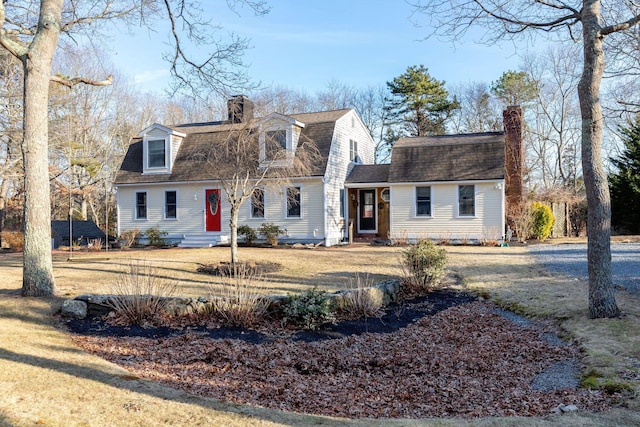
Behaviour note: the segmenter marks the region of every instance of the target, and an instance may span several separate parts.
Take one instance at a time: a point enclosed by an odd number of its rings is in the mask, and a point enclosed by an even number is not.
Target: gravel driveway
[[[542,264],[552,271],[586,280],[588,276],[587,265],[587,244],[563,244],[559,245],[547,244],[528,246],[528,251],[533,255],[538,263]],[[634,294],[640,295],[640,243],[612,243],[611,247],[612,253],[612,268],[614,284],[622,286]]]

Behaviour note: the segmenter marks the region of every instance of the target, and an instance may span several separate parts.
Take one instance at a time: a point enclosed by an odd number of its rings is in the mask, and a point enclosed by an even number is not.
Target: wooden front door
[[[358,231],[364,233],[373,233],[377,231],[376,212],[376,190],[373,189],[359,190],[359,227]]]
[[[205,198],[206,226],[206,232],[221,232],[221,203],[220,205],[221,194],[219,189],[207,189],[205,192]]]

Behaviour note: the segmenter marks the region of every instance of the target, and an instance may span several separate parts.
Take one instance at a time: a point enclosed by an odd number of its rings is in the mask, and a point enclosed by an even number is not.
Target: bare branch
[[[88,79],[89,78],[81,77],[67,78],[59,74],[51,77],[49,81],[56,83],[66,86],[70,88],[78,84],[84,84],[94,86],[110,86],[113,82],[113,76],[109,75],[106,79],[100,81]]]
[[[0,2],[0,45],[5,48],[8,52],[17,58],[20,58],[26,54],[28,50],[26,46],[17,41],[13,38],[10,37],[11,31],[7,31],[4,27],[4,24],[6,20],[4,0]]]
[[[638,14],[624,22],[608,26],[601,29],[601,34],[606,35],[616,32],[620,32],[628,29],[634,26],[640,22],[640,14]]]
[[[493,9],[486,7],[482,1],[478,0],[473,0],[481,11],[488,16],[508,24],[516,26],[515,30],[505,26],[505,30],[509,33],[519,33],[524,31],[529,28],[541,29],[545,31],[550,31],[560,26],[568,23],[572,25],[580,21],[580,13],[576,10],[563,5],[556,4],[552,5],[545,1],[536,0],[536,3],[556,9],[561,10],[569,10],[571,13],[561,16],[551,20],[531,21],[508,16],[505,9],[501,7],[496,7]]]

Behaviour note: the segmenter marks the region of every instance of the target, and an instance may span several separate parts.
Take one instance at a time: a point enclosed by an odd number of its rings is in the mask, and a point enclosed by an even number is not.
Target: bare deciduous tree
[[[255,119],[241,124],[230,124],[227,132],[221,132],[208,141],[208,148],[205,152],[192,153],[191,157],[196,163],[193,168],[206,167],[212,172],[211,178],[218,181],[230,206],[231,262],[235,264],[239,261],[238,252],[237,230],[240,207],[258,191],[262,191],[266,188],[274,188],[281,189],[288,186],[292,179],[309,175],[319,158],[319,152],[314,142],[305,137],[302,133],[294,153],[281,147],[280,141],[270,137],[270,133],[261,131],[260,122]],[[203,162],[205,166],[198,166],[196,162]]]
[[[565,31],[564,38],[581,39],[583,50],[582,74],[578,86],[582,126],[582,164],[588,204],[588,226],[589,315],[593,318],[614,317],[619,315],[619,309],[616,303],[611,271],[610,224],[611,215],[609,190],[602,155],[603,118],[600,91],[605,66],[604,41],[629,30],[640,23],[640,15],[637,2],[630,0],[615,0],[604,2],[600,0],[441,0],[415,2],[416,13],[426,18],[434,35],[444,36],[452,40],[458,40],[472,27],[479,27],[486,30],[482,41],[492,43],[500,39],[520,37],[529,34],[534,30],[557,34]]]
[[[203,19],[198,2],[183,0],[135,0],[96,0],[84,2],[67,2],[63,0],[43,0],[39,1],[0,1],[0,46],[21,61],[24,75],[23,145],[25,178],[25,213],[24,217],[25,239],[22,295],[27,296],[51,295],[55,290],[50,245],[50,221],[48,157],[48,131],[47,108],[51,81],[71,87],[77,84],[105,85],[111,83],[111,78],[100,80],[82,76],[69,78],[52,72],[52,63],[60,35],[84,31],[90,38],[107,22],[114,20],[129,22],[140,22],[151,26],[157,18],[168,20],[171,25],[172,51],[165,56],[170,62],[176,90],[189,88],[205,94],[216,90],[220,92],[245,81],[240,54],[247,44],[245,40],[234,36],[226,43],[216,38],[216,26]],[[200,61],[192,60],[184,46],[184,36],[199,46],[213,47],[213,51]],[[263,0],[229,0],[227,5],[246,4],[258,13],[267,12]]]
[[[524,69],[538,82],[537,101],[530,106],[531,118],[530,128],[531,138],[529,155],[530,163],[528,167],[531,173],[537,175],[532,178],[539,183],[544,191],[562,187],[575,191],[579,175],[577,149],[580,143],[580,113],[577,92],[577,84],[580,77],[577,65],[581,59],[578,44],[565,44],[549,48],[540,54],[527,56],[524,61]]]
[[[452,129],[455,133],[471,133],[497,131],[502,130],[502,120],[501,113],[502,109],[498,104],[497,100],[491,93],[487,84],[483,82],[479,82],[475,81],[456,85],[450,89],[452,94],[460,103],[460,108],[455,111],[451,121]]]

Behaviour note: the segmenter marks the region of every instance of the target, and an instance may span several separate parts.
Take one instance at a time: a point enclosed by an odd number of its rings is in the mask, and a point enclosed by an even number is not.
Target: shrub
[[[440,280],[444,275],[446,263],[446,251],[442,248],[437,247],[431,240],[423,240],[401,252],[401,268],[404,274],[403,281],[412,288],[424,289],[428,289],[438,284]]]
[[[169,234],[165,231],[161,230],[158,226],[147,229],[144,234],[149,238],[149,244],[152,246],[163,246],[167,243],[165,237]]]
[[[343,310],[346,315],[350,318],[375,317],[380,317],[384,314],[382,297],[382,293],[375,294],[371,288],[373,284],[368,275],[363,279],[360,274],[356,274],[355,279],[350,280],[350,290],[345,294]]]
[[[7,244],[10,248],[18,252],[23,251],[24,247],[24,234],[19,231],[3,231],[0,235],[3,243]]]
[[[116,317],[123,323],[143,326],[147,323],[156,323],[164,314],[164,308],[167,302],[166,298],[175,294],[176,286],[175,282],[159,279],[156,273],[156,269],[145,263],[131,262],[126,270],[120,273],[109,291],[114,295],[107,304],[114,309]]]
[[[284,230],[282,230],[278,225],[271,223],[263,223],[258,230],[259,234],[265,238],[269,244],[273,246],[277,246],[279,234],[280,235],[284,234]]]
[[[547,239],[551,233],[554,222],[554,216],[552,210],[549,206],[539,202],[534,202],[532,206],[532,233],[534,237],[541,241],[543,241]]]
[[[212,300],[212,308],[215,315],[220,318],[223,324],[227,326],[234,326],[246,328],[252,327],[258,322],[263,319],[268,307],[268,301],[265,296],[258,292],[256,283],[260,279],[251,270],[243,267],[239,267],[230,275],[224,276],[224,280],[221,288],[210,286],[210,292]]]
[[[244,242],[248,245],[252,245],[255,241],[257,238],[257,233],[253,228],[248,225],[240,225],[237,229],[237,234],[238,236],[243,238]]]
[[[319,329],[322,324],[335,321],[335,317],[330,305],[330,301],[325,293],[314,288],[311,290],[305,291],[298,295],[292,296],[283,309],[286,319],[295,325],[305,329],[314,330]]]
[[[88,251],[98,252],[102,250],[103,244],[103,240],[99,238],[95,238],[97,239],[93,239],[89,240],[87,247]]]
[[[529,203],[522,203],[519,209],[511,208],[508,216],[512,218],[514,227],[514,231],[517,236],[519,242],[526,242],[526,241],[532,233],[533,223],[532,211]]]
[[[130,247],[134,245],[140,233],[140,230],[136,228],[131,230],[123,231],[120,235],[119,240],[121,243],[123,247]]]

